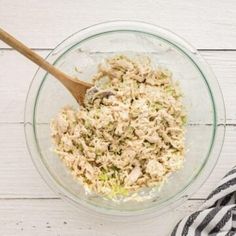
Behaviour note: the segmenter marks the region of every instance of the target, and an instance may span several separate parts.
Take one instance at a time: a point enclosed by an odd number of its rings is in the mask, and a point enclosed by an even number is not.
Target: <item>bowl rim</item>
[[[225,108],[223,98],[217,79],[205,61],[194,47],[193,47],[183,39],[170,31],[161,27],[147,23],[138,21],[109,21],[90,26],[76,32],[68,37],[55,47],[48,55],[45,59],[49,59],[56,51],[64,50],[62,55],[73,47],[73,43],[68,44],[67,42],[80,34],[84,34],[83,40],[77,40],[76,45],[89,38],[96,36],[95,32],[97,31],[101,34],[110,33],[108,29],[113,28],[113,31],[118,31],[119,27],[122,32],[126,27],[126,31],[135,31],[131,28],[139,28],[138,32],[150,34],[156,37],[163,38],[173,45],[177,47],[188,56],[197,67],[200,72],[205,79],[211,96],[214,112],[215,124],[212,143],[207,157],[199,172],[187,186],[174,196],[164,202],[164,203],[140,210],[132,211],[123,211],[113,210],[106,208],[101,208],[86,202],[78,198],[72,197],[73,194],[63,188],[53,177],[49,172],[40,156],[41,154],[39,149],[33,146],[38,146],[35,134],[35,108],[33,113],[28,109],[32,109],[32,104],[37,104],[37,99],[40,88],[38,87],[36,96],[32,93],[37,74],[43,69],[38,68],[30,85],[25,104],[24,120],[25,136],[28,150],[32,160],[38,172],[52,190],[74,205],[91,209],[101,213],[119,216],[123,216],[142,215],[147,213],[151,214],[158,210],[158,215],[168,210],[168,206],[172,208],[181,204],[191,196],[205,181],[212,171],[217,162],[223,143],[225,131]],[[47,75],[46,71],[40,83],[41,87],[42,85]],[[51,62],[56,64],[60,57],[60,56]],[[218,116],[222,120],[222,124],[219,123]],[[207,166],[207,173],[203,173],[203,169],[206,169]],[[212,86],[208,85],[209,81],[210,78]],[[221,124],[222,131],[218,132]],[[35,138],[32,140],[32,133]],[[215,91],[212,93],[212,87]],[[71,46],[67,49],[66,49],[68,45]],[[220,143],[216,146],[216,142]]]

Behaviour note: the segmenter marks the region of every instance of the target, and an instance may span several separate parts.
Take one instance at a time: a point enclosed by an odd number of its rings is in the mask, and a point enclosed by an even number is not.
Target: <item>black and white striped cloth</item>
[[[200,209],[200,210],[186,217],[179,222],[174,229],[171,236],[229,236],[236,235],[236,166],[230,171],[228,172],[220,182],[217,187],[208,197]]]

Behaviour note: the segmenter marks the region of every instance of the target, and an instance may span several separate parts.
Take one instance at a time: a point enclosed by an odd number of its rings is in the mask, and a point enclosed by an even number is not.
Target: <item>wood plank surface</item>
[[[184,38],[197,48],[224,49],[229,49],[236,48],[236,5],[234,0],[221,1],[209,0],[179,0],[148,0],[144,1],[130,0],[111,1],[99,0],[86,0],[72,1],[52,0],[48,1],[26,0],[16,1],[0,0],[0,18],[1,26],[29,45],[34,48],[53,48],[60,42],[73,33],[85,27],[105,21],[118,20],[133,20],[146,21],[169,29]],[[2,42],[0,47],[7,47]]]
[[[92,214],[84,210],[77,210],[60,199],[44,182],[33,165],[25,144],[23,119],[24,103],[29,85],[37,67],[0,41],[0,173],[0,235],[7,236],[24,235],[63,236],[128,236],[132,235],[161,236],[169,235],[173,227],[180,218],[196,210],[220,179],[230,168],[236,164],[236,94],[236,5],[234,0],[221,1],[209,0],[164,0],[148,0],[144,1],[130,0],[111,1],[99,0],[73,0],[69,1],[57,0],[44,1],[30,0],[0,0],[0,26],[20,39],[30,47],[35,49],[40,55],[45,56],[59,43],[71,34],[87,26],[105,21],[116,20],[137,20],[146,21],[167,28],[181,36],[197,48],[212,68],[217,77],[224,96],[227,115],[227,125],[225,143],[217,165],[205,184],[186,202],[176,209],[172,209],[162,216],[144,220],[137,219],[118,221],[108,217],[104,217]]]
[[[136,218],[130,219],[124,218],[120,219],[88,213],[65,204],[62,200],[58,199],[50,200],[52,199],[35,199],[33,200],[24,199],[20,200],[0,200],[0,218],[1,224],[0,231],[0,235],[5,236],[20,236],[24,235],[55,236],[128,236],[132,235],[159,236],[165,236],[169,235],[170,231],[178,221],[182,217],[197,209],[202,201],[189,201],[184,204],[184,207],[177,208],[159,217],[155,217],[142,220]]]

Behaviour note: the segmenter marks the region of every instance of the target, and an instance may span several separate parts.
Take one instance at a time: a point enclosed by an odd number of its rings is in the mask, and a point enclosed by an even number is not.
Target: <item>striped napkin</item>
[[[230,171],[229,171],[219,183],[217,187],[208,197],[200,209],[196,212],[186,217],[179,222],[174,229],[171,236],[229,236],[236,235],[236,166]]]

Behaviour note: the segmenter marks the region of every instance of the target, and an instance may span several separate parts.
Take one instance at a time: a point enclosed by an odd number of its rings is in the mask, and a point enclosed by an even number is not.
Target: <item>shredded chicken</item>
[[[177,83],[173,82],[171,72],[165,69],[153,67],[149,58],[140,57],[134,58],[119,55],[108,59],[98,67],[98,73],[92,78],[99,92],[86,96],[85,105],[76,110],[70,107],[64,107],[52,121],[51,126],[52,139],[55,145],[55,151],[77,179],[89,189],[99,194],[110,196],[125,195],[145,187],[159,186],[173,172],[179,170],[183,166],[185,151],[184,141],[186,117],[183,106],[181,92]]]

